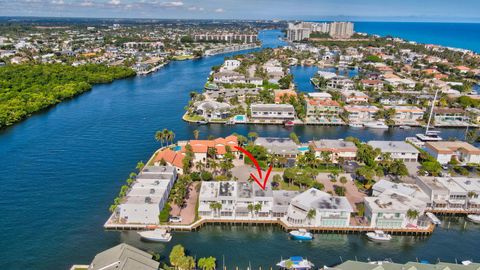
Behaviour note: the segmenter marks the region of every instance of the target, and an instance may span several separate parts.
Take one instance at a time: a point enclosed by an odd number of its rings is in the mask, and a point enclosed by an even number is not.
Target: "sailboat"
[[[417,138],[424,142],[431,141],[439,141],[443,140],[439,135],[440,131],[431,130],[430,127],[432,117],[435,104],[438,94],[438,88],[435,93],[434,99],[433,99],[429,117],[425,133],[424,134],[420,133],[415,135]]]

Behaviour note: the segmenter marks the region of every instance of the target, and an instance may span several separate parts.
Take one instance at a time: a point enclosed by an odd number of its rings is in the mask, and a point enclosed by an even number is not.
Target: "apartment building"
[[[418,121],[422,120],[424,115],[424,111],[421,109],[415,106],[385,106],[386,110],[390,109],[394,109],[396,111],[392,120],[398,125],[418,125]]]
[[[313,123],[319,124],[323,123],[325,124],[336,123],[344,123],[340,118],[340,114],[342,111],[340,104],[336,101],[330,99],[324,98],[306,98],[306,123]]]
[[[346,105],[348,106],[344,106],[344,111],[348,113],[348,119],[350,123],[359,123],[370,122],[374,120],[375,115],[379,110],[379,108],[375,106],[371,105]]]
[[[118,222],[124,224],[159,224],[159,219],[158,217],[168,199],[168,196],[173,185],[177,177],[177,170],[171,166],[146,166],[137,177],[135,182],[121,204],[119,204],[114,213],[118,219]]]
[[[341,92],[342,98],[342,100],[346,102],[348,104],[354,104],[367,103],[369,99],[369,96],[366,94],[360,91],[354,90],[346,90]]]
[[[289,104],[250,104],[251,116],[251,120],[275,120],[280,121],[295,120],[295,111],[293,106]]]

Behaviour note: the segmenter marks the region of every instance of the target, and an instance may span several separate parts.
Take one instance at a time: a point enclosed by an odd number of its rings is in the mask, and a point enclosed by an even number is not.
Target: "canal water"
[[[421,131],[421,129],[376,131],[343,127],[295,127],[289,130],[279,126],[223,126],[219,125],[198,126],[180,121],[191,90],[201,90],[212,66],[221,64],[226,54],[195,60],[171,63],[159,71],[147,76],[116,81],[110,84],[98,85],[91,91],[36,115],[10,128],[0,131],[0,222],[0,269],[66,269],[73,263],[89,263],[96,253],[125,241],[144,247],[132,236],[115,232],[105,232],[102,226],[109,215],[108,208],[122,185],[139,160],[145,161],[159,145],[154,139],[155,130],[166,128],[174,131],[178,140],[190,139],[194,129],[200,129],[200,137],[223,136],[236,132],[246,135],[250,131],[256,131],[262,136],[287,136],[293,130],[304,140],[315,138],[343,138],[347,136],[355,136],[364,140],[377,139],[401,139]],[[473,247],[478,246],[480,234],[479,228],[440,230],[427,240],[419,240],[418,245],[404,239],[392,248],[380,247],[365,242],[361,237],[324,235],[309,243],[295,243],[287,240],[283,232],[271,229],[253,228],[248,229],[208,227],[200,232],[177,234],[167,248],[176,243],[183,243],[193,255],[214,255],[220,258],[224,255],[229,265],[246,265],[249,260],[256,264],[270,265],[281,256],[306,255],[317,263],[331,263],[336,261],[339,255],[346,257],[359,256],[411,258],[415,256],[432,258],[437,256],[447,259],[464,254],[478,260],[480,255],[472,254]],[[260,36],[265,46],[274,47],[282,44],[279,38],[281,31],[264,31]],[[463,136],[463,130],[447,129],[442,133],[445,138]],[[163,251],[161,245],[153,246],[147,248]],[[447,257],[447,247],[454,251]]]

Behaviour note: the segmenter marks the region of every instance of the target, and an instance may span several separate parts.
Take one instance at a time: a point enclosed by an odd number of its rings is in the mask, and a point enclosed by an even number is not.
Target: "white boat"
[[[380,121],[372,121],[374,122],[369,122],[364,124],[364,126],[368,128],[379,129],[388,129],[388,127],[384,122]]]
[[[304,229],[300,229],[298,230],[294,230],[289,232],[290,236],[295,240],[311,240],[313,239],[313,235],[311,233]]]
[[[433,213],[429,212],[427,212],[426,215],[429,219],[430,217],[430,219],[434,225],[440,225],[442,224],[441,220],[436,217]]]
[[[373,232],[370,232],[366,233],[366,235],[370,240],[374,241],[378,241],[382,242],[389,241],[392,239],[392,236],[389,234],[382,232],[384,231],[377,230]]]
[[[302,258],[301,256],[295,256],[291,257],[287,260],[283,260],[276,265],[284,269],[296,269],[301,270],[306,269],[304,270],[311,269],[314,265],[314,264],[307,260]]]
[[[412,127],[403,125],[398,127],[401,129],[412,129],[410,128]]]
[[[428,120],[427,125],[425,132],[425,134],[416,134],[417,138],[424,142],[433,141],[440,141],[444,140],[439,136],[440,131],[436,131],[430,130],[430,126],[434,108],[438,93],[438,89],[435,93],[434,99],[433,99]]]
[[[363,124],[359,123],[350,123],[349,126],[352,127],[359,128],[363,127]]]
[[[470,214],[471,215],[467,215],[467,219],[471,221],[472,222],[476,223],[480,223],[480,215]]]
[[[138,232],[138,233],[144,241],[145,240],[155,242],[168,242],[172,239],[172,235],[165,229],[156,229],[152,231],[148,231]]]

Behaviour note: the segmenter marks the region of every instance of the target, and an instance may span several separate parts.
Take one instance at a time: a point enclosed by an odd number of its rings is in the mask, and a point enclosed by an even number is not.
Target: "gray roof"
[[[284,138],[264,137],[260,137],[255,140],[255,145],[260,145],[266,148],[268,152],[274,154],[278,155],[293,154],[298,154],[299,152],[297,144],[292,140],[288,138]]]
[[[410,144],[403,141],[369,141],[368,144],[374,148],[379,148],[382,152],[393,153],[397,153],[401,152],[408,153],[419,153],[419,152],[415,147]]]
[[[254,111],[272,111],[289,112],[293,112],[295,111],[293,106],[289,104],[252,104],[251,106],[251,110]]]
[[[141,250],[124,243],[123,243],[114,247],[104,251],[96,255],[89,268],[89,270],[96,270],[100,269],[107,270],[113,269],[120,270],[157,270],[159,267],[159,262],[153,260],[152,255]]]

